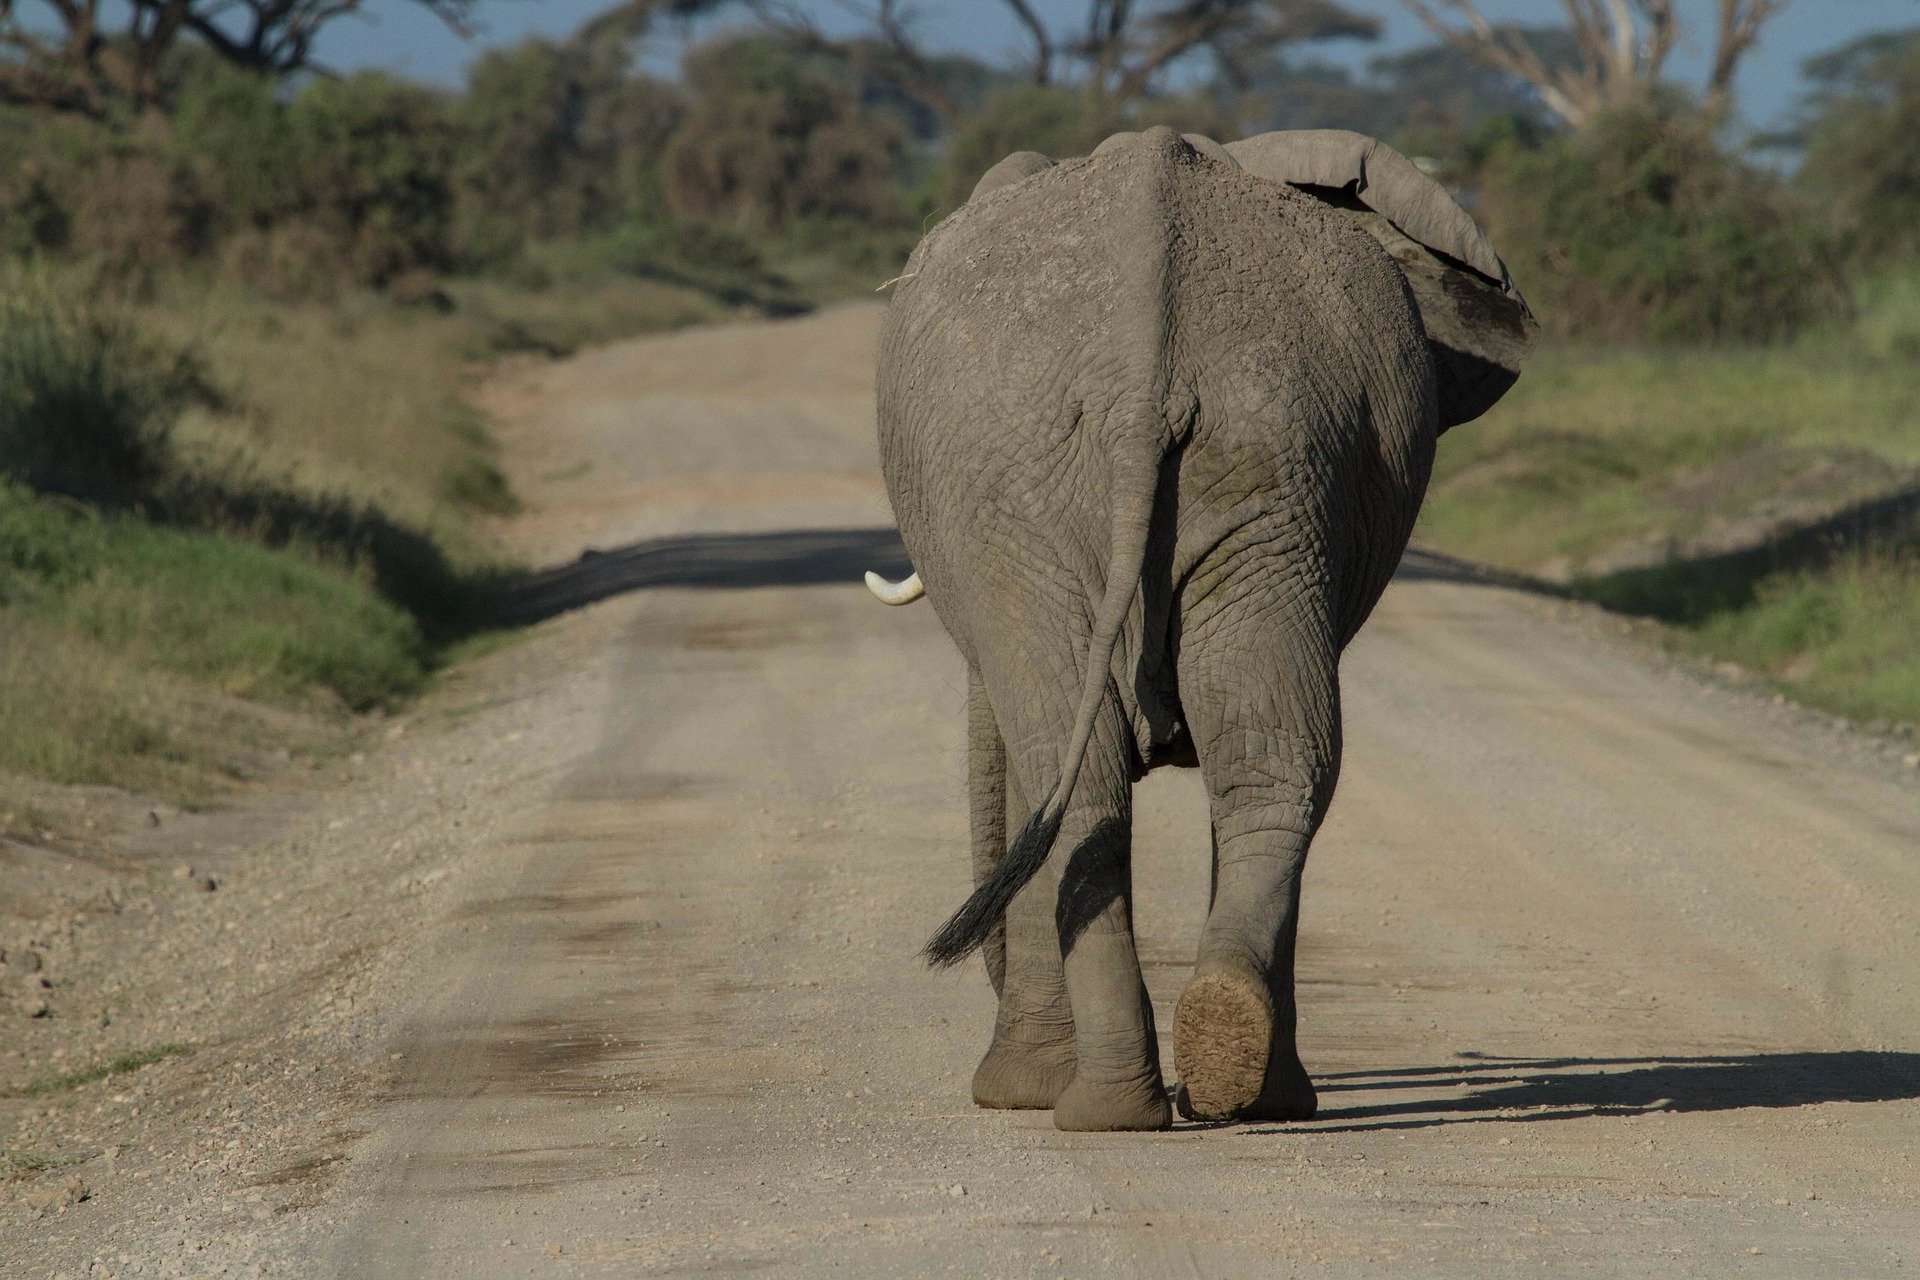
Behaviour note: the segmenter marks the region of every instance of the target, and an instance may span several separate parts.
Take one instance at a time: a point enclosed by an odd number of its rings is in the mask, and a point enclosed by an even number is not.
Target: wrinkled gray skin
[[[974,1100],[985,1107],[1052,1108],[1063,1130],[1156,1129],[1172,1119],[1130,924],[1130,784],[1156,764],[1198,764],[1210,795],[1214,853],[1211,904],[1194,974],[1174,1016],[1181,1110],[1198,1118],[1288,1120],[1312,1116],[1316,1095],[1296,1053],[1293,961],[1303,860],[1333,793],[1340,760],[1339,655],[1378,599],[1402,553],[1424,491],[1438,434],[1486,409],[1513,381],[1532,321],[1472,221],[1402,157],[1354,134],[1270,134],[1228,147],[1158,129],[1112,139],[1091,157],[1059,164],[1022,152],[989,172],[968,204],[925,237],[897,288],[881,339],[879,414],[883,470],[902,534],[932,605],[969,664],[969,754],[976,895],[928,950],[947,963],[982,943],[1000,1003],[992,1043],[973,1080]]]

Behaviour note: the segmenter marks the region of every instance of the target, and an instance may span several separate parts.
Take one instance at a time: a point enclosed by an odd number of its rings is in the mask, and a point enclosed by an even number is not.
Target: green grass
[[[1560,556],[1579,561],[1634,539],[1693,536],[1717,520],[1734,518],[1796,486],[1812,490],[1823,483],[1843,495],[1920,463],[1920,363],[1871,359],[1823,341],[1785,349],[1596,350],[1548,346],[1503,403],[1485,418],[1444,436],[1419,535],[1438,546],[1514,568],[1536,569]]]
[[[193,1052],[190,1046],[174,1043],[166,1043],[157,1046],[121,1053],[107,1060],[79,1070],[42,1076],[23,1085],[0,1094],[5,1097],[32,1098],[67,1092],[113,1076],[131,1073],[173,1057]]]
[[[1843,545],[1800,550],[1792,557],[1729,557],[1688,551],[1709,541],[1763,544],[1775,527],[1913,486],[1920,469],[1920,365],[1904,357],[1897,304],[1920,291],[1888,289],[1885,307],[1864,311],[1857,332],[1822,335],[1788,347],[1755,349],[1605,350],[1548,346],[1507,399],[1487,417],[1444,436],[1417,538],[1452,553],[1568,581],[1575,592],[1617,610],[1663,620],[1679,647],[1756,670],[1798,698],[1862,720],[1920,722],[1920,530],[1882,529]],[[1615,568],[1623,555],[1637,567]]]
[[[297,709],[332,723],[342,710],[392,705],[421,687],[430,656],[418,622],[374,591],[366,574],[302,551],[155,525],[127,514],[104,514],[0,484],[0,765],[61,783],[133,783],[185,803],[205,798],[210,780],[248,750],[264,749],[275,730],[271,707]],[[311,739],[310,732],[282,724],[278,736]]]

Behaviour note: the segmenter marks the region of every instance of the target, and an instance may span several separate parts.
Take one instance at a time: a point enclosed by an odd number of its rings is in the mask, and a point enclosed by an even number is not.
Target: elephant
[[[1173,1119],[1297,1121],[1314,1115],[1317,1095],[1297,1052],[1293,972],[1303,864],[1335,789],[1341,754],[1339,657],[1378,601],[1408,542],[1441,432],[1482,415],[1515,383],[1538,327],[1483,231],[1442,186],[1385,144],[1345,131],[1271,132],[1230,144],[1158,127],[1111,137],[1087,157],[1058,162],[1028,151],[1006,157],[913,251],[880,326],[877,401],[881,469],[914,577],[868,582],[890,604],[926,597],[965,661],[973,893],[926,945],[928,961],[944,967],[981,948],[999,1002],[991,1043],[971,1082],[981,1107],[1047,1109],[1061,1130],[1155,1130]],[[1160,765],[1198,767],[1209,797],[1213,849],[1209,906],[1194,969],[1172,1017],[1178,1089],[1170,1103],[1131,928],[1131,784]]]

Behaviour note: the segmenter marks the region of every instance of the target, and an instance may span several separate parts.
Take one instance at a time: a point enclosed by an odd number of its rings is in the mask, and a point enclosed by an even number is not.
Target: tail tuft
[[[969,898],[934,935],[923,950],[923,956],[933,967],[951,967],[982,945],[1015,896],[1041,867],[1058,834],[1064,817],[1064,807],[1056,813],[1051,800],[1029,819],[988,878],[981,882]]]

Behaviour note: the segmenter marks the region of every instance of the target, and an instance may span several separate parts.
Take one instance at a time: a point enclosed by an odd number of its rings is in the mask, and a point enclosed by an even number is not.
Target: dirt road
[[[297,1211],[318,1227],[261,1237],[256,1261],[272,1274],[390,1278],[671,1274],[1061,1276],[1889,1276],[1920,1266],[1920,797],[1913,775],[1827,740],[1790,710],[1652,661],[1555,601],[1482,583],[1440,558],[1414,555],[1344,665],[1348,734],[1341,792],[1309,864],[1302,957],[1302,1054],[1322,1089],[1322,1117],[1304,1126],[1190,1127],[1152,1136],[1058,1134],[1047,1115],[975,1111],[966,1092],[992,1016],[979,966],[935,975],[914,951],[966,889],[961,668],[929,609],[883,609],[857,585],[857,570],[894,554],[871,450],[871,308],[626,344],[543,370],[501,393],[510,465],[533,507],[519,534],[558,569],[521,602],[529,618],[608,598],[561,621],[610,645],[592,669],[598,728],[572,735],[557,781],[467,859],[417,961],[390,973],[392,1074],[358,1097],[332,1189]],[[1204,806],[1193,774],[1157,774],[1142,787],[1135,861],[1142,953],[1163,1029],[1189,967],[1206,886]]]

